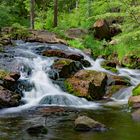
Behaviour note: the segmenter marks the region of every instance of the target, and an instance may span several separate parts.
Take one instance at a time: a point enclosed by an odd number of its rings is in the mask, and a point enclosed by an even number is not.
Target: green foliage
[[[68,42],[69,46],[74,47],[80,49],[84,49],[85,47],[82,42],[83,41],[76,39],[78,40],[68,40]]]

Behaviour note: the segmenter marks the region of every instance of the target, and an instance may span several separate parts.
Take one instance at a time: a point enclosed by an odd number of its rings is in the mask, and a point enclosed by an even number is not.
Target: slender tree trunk
[[[57,27],[58,23],[58,0],[54,0],[54,27]]]
[[[87,5],[88,11],[88,17],[92,16],[91,15],[91,0],[88,0],[88,7]]]
[[[34,10],[35,4],[35,0],[30,0],[30,28],[33,29],[34,29],[34,16],[35,18]]]

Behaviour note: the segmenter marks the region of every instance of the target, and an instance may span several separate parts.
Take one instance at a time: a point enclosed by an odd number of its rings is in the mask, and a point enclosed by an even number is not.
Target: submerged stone
[[[74,125],[75,123],[75,130],[80,131],[91,131],[89,130],[98,131],[105,131],[106,129],[105,125],[98,122],[94,120],[93,119],[86,116],[79,116],[75,121]]]
[[[37,126],[33,126],[29,128],[25,131],[29,132],[27,133],[33,136],[35,136],[41,134],[47,134],[48,131],[47,128],[42,125],[35,125]]]

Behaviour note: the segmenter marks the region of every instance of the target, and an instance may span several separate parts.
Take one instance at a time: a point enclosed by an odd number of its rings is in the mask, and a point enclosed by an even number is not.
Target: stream
[[[128,99],[131,95],[132,90],[140,81],[140,70],[132,70],[124,68],[117,67],[118,72],[117,75],[122,76],[129,78],[132,86],[118,92],[112,96],[112,100],[107,102],[97,102],[87,101],[86,99],[77,97],[65,92],[56,84],[49,78],[49,71],[51,70],[51,66],[56,58],[50,57],[41,56],[39,53],[47,48],[51,48],[67,50],[72,52],[76,52],[83,55],[85,59],[91,63],[91,67],[85,69],[105,72],[110,74],[115,75],[115,74],[101,67],[101,62],[106,60],[100,59],[94,60],[88,56],[78,49],[70,48],[64,45],[56,44],[30,43],[26,43],[22,41],[16,41],[16,47],[6,47],[5,50],[6,54],[8,57],[0,59],[0,67],[9,70],[16,71],[20,71],[21,76],[20,81],[25,81],[26,89],[22,88],[23,96],[22,100],[25,104],[15,107],[0,110],[0,140],[62,140],[110,140],[108,139],[117,140],[138,140],[140,135],[139,133],[140,129],[140,123],[136,122],[132,119],[131,114],[129,110],[127,105]],[[85,114],[106,125],[109,129],[108,131],[99,133],[100,132],[76,132],[73,128],[73,124],[75,117],[79,114]],[[26,131],[27,127],[37,124],[41,124],[46,126],[48,130],[48,134],[44,135],[34,136],[30,136]],[[54,113],[46,118],[41,115],[40,110],[46,107],[63,107],[69,110],[62,113]],[[44,103],[44,99],[48,101]]]

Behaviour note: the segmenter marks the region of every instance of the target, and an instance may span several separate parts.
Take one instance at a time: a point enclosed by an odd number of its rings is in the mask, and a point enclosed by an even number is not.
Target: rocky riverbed
[[[79,50],[70,48],[65,45],[60,44],[56,44],[36,43],[38,42],[31,43],[20,41],[14,41],[15,46],[5,46],[3,50],[0,54],[0,123],[1,124],[0,131],[0,135],[2,139],[49,139],[53,140],[60,139],[58,140],[67,139],[94,139],[115,139],[138,139],[140,127],[140,124],[135,122],[134,120],[139,120],[139,112],[129,113],[129,108],[127,104],[128,99],[131,95],[131,91],[136,92],[132,95],[138,96],[140,90],[132,89],[139,83],[138,70],[131,70],[117,67],[117,65],[112,63],[106,63],[107,67],[116,69],[116,71],[111,71],[102,67],[101,64],[105,65],[104,60],[98,59],[95,61],[89,56]],[[130,99],[130,106],[134,105],[138,108],[139,101],[131,98]],[[84,133],[80,131],[88,131],[88,132]]]

